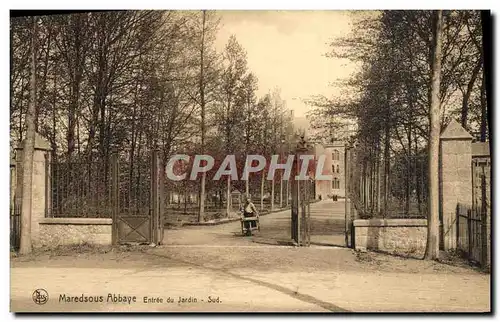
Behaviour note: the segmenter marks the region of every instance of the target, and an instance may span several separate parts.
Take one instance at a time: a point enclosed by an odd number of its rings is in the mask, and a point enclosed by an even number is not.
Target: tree
[[[282,143],[285,128],[284,123],[284,117],[285,109],[284,102],[281,98],[281,92],[279,88],[275,88],[272,93],[271,124],[271,146],[273,154],[278,152],[282,156],[283,141]],[[271,181],[271,210],[274,210],[275,200],[275,178],[273,177]],[[282,203],[283,180],[281,180],[281,173],[280,176],[280,207]]]
[[[231,154],[237,151],[237,141],[233,137],[240,137],[243,118],[241,111],[244,107],[243,103],[238,95],[240,94],[247,68],[246,52],[236,39],[235,35],[231,35],[225,47],[223,55],[223,69],[221,77],[220,76],[218,107],[217,115],[219,130],[223,137],[226,148],[226,154]],[[231,178],[227,175],[226,209],[226,213],[230,214],[231,182]]]
[[[430,128],[429,133],[428,156],[429,195],[428,200],[429,204],[427,242],[425,257],[427,259],[439,259],[439,158],[440,113],[440,92],[441,70],[442,38],[443,29],[442,18],[442,11],[436,11],[434,15],[432,57],[433,57],[432,64],[431,99],[429,108]]]
[[[331,139],[332,133],[341,133],[337,138],[347,139],[352,135],[359,145],[353,159],[362,170],[352,174],[359,177],[352,182],[361,186],[357,190],[364,209],[370,215],[377,215],[379,211],[385,216],[395,212],[408,214],[414,208],[410,205],[417,200],[419,215],[424,215],[427,195],[426,172],[420,169],[428,162],[423,160],[429,138],[429,107],[431,98],[432,40],[432,11],[382,11],[352,14],[353,26],[350,35],[333,40],[330,56],[349,60],[357,67],[355,72],[349,79],[336,81],[342,90],[340,95],[330,98],[319,96],[310,98],[307,102],[315,107],[310,114],[313,127],[319,128],[319,139]],[[480,46],[481,42],[478,13],[474,11],[443,11],[442,56],[439,96],[441,107],[440,122],[443,126],[449,119],[463,116],[463,122],[471,132],[487,127],[482,117],[485,104],[478,74],[482,67]],[[404,194],[393,195],[390,187],[398,186]]]
[[[215,11],[130,11],[76,13],[38,17],[36,40],[36,72],[35,131],[51,142],[53,162],[67,162],[68,177],[83,178],[71,182],[54,177],[52,183],[62,186],[61,190],[82,189],[82,194],[90,197],[93,191],[104,196],[109,178],[108,163],[111,153],[118,153],[125,175],[121,189],[128,191],[123,197],[122,205],[139,212],[135,199],[141,197],[146,201],[149,159],[153,150],[158,150],[164,164],[173,153],[209,153],[222,160],[225,154],[236,154],[243,159],[245,149],[249,152],[260,151],[267,143],[266,153],[276,153],[277,120],[274,116],[270,97],[266,105],[266,117],[256,102],[257,79],[247,68],[244,48],[232,37],[223,53],[216,53],[215,44],[219,20]],[[11,18],[11,141],[26,139],[28,111],[32,105],[30,92],[32,23],[29,18]],[[232,186],[247,191],[258,190],[261,182],[257,180],[247,182],[246,186],[241,182],[219,182],[201,179],[194,182],[177,183],[165,181],[166,193],[176,192],[191,196],[191,191],[199,191],[199,220],[203,221],[208,204],[205,195],[217,196],[222,208],[223,199],[231,199],[223,190]],[[79,202],[78,207],[91,204],[71,197],[71,202]],[[60,192],[56,204],[68,204]],[[88,164],[88,167],[72,167],[75,162]]]
[[[253,73],[249,73],[244,78],[242,84],[240,96],[242,102],[244,118],[243,121],[243,135],[245,147],[245,156],[252,150],[251,142],[254,142],[256,137],[259,126],[258,117],[258,112],[256,98],[257,85],[258,81],[256,77]],[[245,191],[246,195],[250,195],[250,177],[245,182]]]
[[[21,223],[20,254],[27,254],[32,251],[31,232],[32,200],[33,162],[35,144],[36,102],[36,48],[37,30],[38,18],[34,16],[32,17],[31,40],[31,55],[30,68],[31,72],[30,83],[30,97],[28,109],[26,113],[26,119],[25,123],[26,129],[26,137],[24,141],[23,150],[22,203],[21,214]]]
[[[217,56],[213,49],[216,33],[219,25],[219,21],[214,13],[203,10],[201,13],[201,23],[198,13],[192,18],[194,38],[194,62],[196,83],[194,87],[196,90],[192,97],[195,105],[199,106],[199,110],[200,118],[199,122],[200,138],[200,153],[205,154],[207,146],[207,130],[208,126],[207,121],[209,112],[208,109],[214,100],[213,95],[217,75],[218,71],[217,66]],[[206,195],[206,172],[201,174],[199,190],[199,206],[198,221],[202,222],[204,219]]]
[[[200,65],[199,88],[200,102],[201,130],[201,154],[204,154],[205,150],[205,144],[206,124],[205,117],[206,119],[205,87],[205,79],[204,75],[205,63],[204,59],[205,53],[205,49],[206,17],[206,12],[204,9],[202,12],[202,30],[201,34],[200,57]],[[205,203],[205,199],[206,195],[205,190],[206,172],[202,173],[200,188],[199,215],[198,220],[199,222],[203,221],[204,217]]]
[[[30,86],[31,59],[32,23],[31,18],[27,17],[20,17],[11,20],[11,61],[10,87],[11,93],[10,98],[11,102],[10,109],[11,142],[14,143],[23,141],[25,129],[24,126],[26,111],[29,104]]]
[[[81,110],[81,89],[84,75],[85,59],[88,50],[90,37],[86,34],[88,31],[88,16],[85,14],[74,14],[76,15],[59,16],[58,23],[60,30],[60,36],[57,42],[58,51],[61,53],[61,60],[66,73],[69,77],[68,82],[69,87],[68,100],[69,101],[67,119],[68,125],[66,134],[67,152],[67,158],[70,160],[77,146],[76,137],[76,126],[79,121]]]
[[[269,147],[270,140],[272,133],[270,129],[271,120],[270,113],[272,103],[271,102],[271,94],[267,94],[259,100],[258,104],[258,108],[261,112],[259,119],[260,129],[257,142],[258,142],[260,147],[257,151],[264,156],[269,160],[268,156],[272,153]],[[264,208],[264,201],[265,185],[267,174],[268,166],[260,172],[260,210],[262,211]]]

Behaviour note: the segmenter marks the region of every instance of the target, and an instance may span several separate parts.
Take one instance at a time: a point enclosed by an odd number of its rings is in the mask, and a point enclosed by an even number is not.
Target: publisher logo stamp
[[[32,296],[33,302],[39,305],[42,305],[46,304],[49,298],[48,292],[44,289],[37,289],[33,292]]]

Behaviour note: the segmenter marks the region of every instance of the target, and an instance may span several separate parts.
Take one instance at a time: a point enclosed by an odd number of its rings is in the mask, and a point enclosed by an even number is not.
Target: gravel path
[[[261,217],[262,232],[252,237],[242,237],[239,228],[239,223],[230,223],[218,226],[190,227],[166,231],[165,245],[158,247],[70,248],[13,258],[11,262],[11,311],[102,311],[237,312],[246,311],[279,312],[299,311],[304,312],[393,312],[404,311],[435,312],[490,312],[490,276],[467,267],[371,253],[357,253],[347,248],[315,245],[308,248],[298,248],[279,245],[278,241],[288,239],[285,228],[289,227],[288,211]],[[332,216],[317,217],[320,224],[313,236],[325,236],[324,232],[340,226],[342,203],[333,207],[325,202],[317,206],[332,209]],[[103,296],[103,302],[85,303],[60,301],[61,296],[82,296]],[[44,305],[34,304],[31,293],[38,288],[44,288],[49,294],[50,300]],[[107,302],[108,294],[136,297],[136,302],[126,303]],[[161,299],[162,303],[144,303],[144,299]],[[339,237],[344,237],[340,234],[330,234]]]

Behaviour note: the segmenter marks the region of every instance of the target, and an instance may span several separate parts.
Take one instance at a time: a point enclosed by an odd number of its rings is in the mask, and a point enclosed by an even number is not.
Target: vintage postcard
[[[10,312],[411,312],[491,312],[491,109],[491,20],[489,11],[462,10],[303,11],[157,10],[126,10],[118,11],[10,12]]]

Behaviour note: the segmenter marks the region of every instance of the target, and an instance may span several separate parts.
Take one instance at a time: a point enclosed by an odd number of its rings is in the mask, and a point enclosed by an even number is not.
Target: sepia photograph
[[[223,10],[160,10],[9,11],[10,115],[9,192],[4,195],[10,207],[9,308],[12,313],[64,312],[309,313],[492,313],[492,103],[492,12],[486,10]]]

